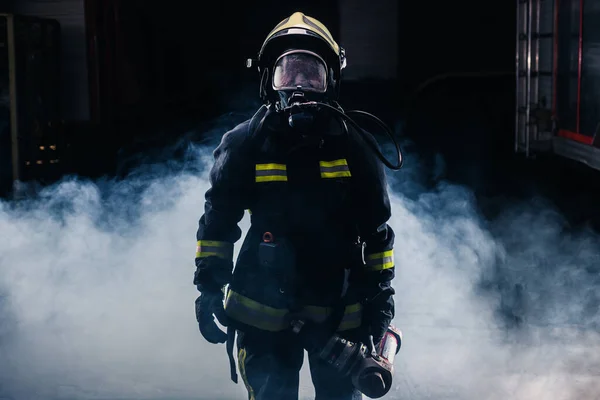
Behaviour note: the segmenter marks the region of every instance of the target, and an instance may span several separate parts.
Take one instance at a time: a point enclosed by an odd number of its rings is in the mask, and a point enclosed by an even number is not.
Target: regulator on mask
[[[368,397],[373,399],[382,397],[388,393],[392,384],[394,359],[400,349],[402,340],[402,332],[391,324],[380,342],[371,352],[368,345],[349,341],[335,334],[322,346],[312,349],[319,357],[333,367],[339,374],[350,377],[355,388]],[[297,320],[292,323],[293,332],[298,333],[303,329],[304,321]]]

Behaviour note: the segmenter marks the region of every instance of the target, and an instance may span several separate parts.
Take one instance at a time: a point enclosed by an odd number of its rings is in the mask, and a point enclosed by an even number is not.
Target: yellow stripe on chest
[[[287,181],[287,167],[285,164],[269,163],[264,164],[256,164],[256,169],[255,182],[268,182],[283,181]]]
[[[321,177],[326,179],[331,178],[347,178],[351,177],[351,173],[346,159],[337,159],[339,160],[325,161],[320,161],[320,169]]]
[[[286,164],[272,163],[265,163],[263,164],[256,164],[255,173],[255,182],[284,182],[288,181],[287,168]],[[336,159],[338,160],[324,161],[319,162],[321,178],[325,179],[338,178],[350,178],[352,175],[346,159]]]

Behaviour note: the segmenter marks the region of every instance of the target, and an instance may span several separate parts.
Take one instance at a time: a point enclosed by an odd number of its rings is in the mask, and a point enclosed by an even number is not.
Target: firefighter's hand
[[[364,333],[364,337],[371,335],[375,346],[379,344],[393,319],[395,312],[394,301],[393,297],[394,291],[391,287],[387,286],[380,290],[379,293],[364,305],[363,314],[362,329]]]
[[[196,318],[199,325],[199,329],[203,337],[209,342],[214,344],[221,343],[225,343],[227,339],[227,334],[220,329],[214,320],[215,315],[222,325],[227,326],[227,320],[223,305],[223,292],[219,291],[220,292],[204,292],[195,300]]]

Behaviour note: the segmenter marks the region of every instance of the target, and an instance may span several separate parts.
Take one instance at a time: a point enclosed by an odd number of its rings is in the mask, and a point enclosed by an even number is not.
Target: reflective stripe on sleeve
[[[205,240],[201,240],[197,242],[196,253],[195,258],[202,258],[210,256],[216,256],[230,261],[233,257],[233,244],[229,242]]]
[[[266,164],[256,164],[256,173],[255,182],[266,182],[283,181],[287,181],[287,167],[283,164],[270,163]]]
[[[366,256],[366,269],[368,270],[375,271],[387,269],[394,267],[394,262],[393,249],[387,251],[371,254]]]
[[[322,178],[330,178],[351,177],[350,170],[346,159],[337,159],[339,160],[327,161],[320,161],[320,170]]]

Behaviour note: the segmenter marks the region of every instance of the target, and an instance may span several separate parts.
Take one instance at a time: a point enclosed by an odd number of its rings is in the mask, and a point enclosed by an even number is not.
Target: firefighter
[[[237,333],[237,354],[239,371],[251,400],[298,399],[299,373],[303,364],[306,337],[300,337],[289,327],[294,319],[314,324],[322,335],[337,334],[362,343],[379,342],[394,316],[394,290],[391,285],[394,274],[393,248],[394,232],[388,224],[391,211],[383,165],[371,149],[376,143],[372,136],[361,137],[342,117],[338,102],[341,74],[346,63],[344,51],[321,22],[300,12],[296,12],[278,24],[268,35],[255,60],[249,60],[248,66],[257,66],[261,77],[260,94],[264,104],[253,117],[227,132],[214,152],[214,164],[210,172],[210,186],[205,195],[205,207],[197,232],[194,283],[201,294],[196,301],[196,314],[201,334],[209,343],[226,343],[233,363],[233,337]],[[310,370],[317,400],[360,400],[362,396],[348,377],[341,376],[326,362],[309,352]],[[240,222],[246,211],[250,214],[251,224],[233,268],[234,243],[241,237]],[[215,318],[227,328],[227,334],[217,326]],[[235,363],[232,367],[232,380],[237,381]]]

